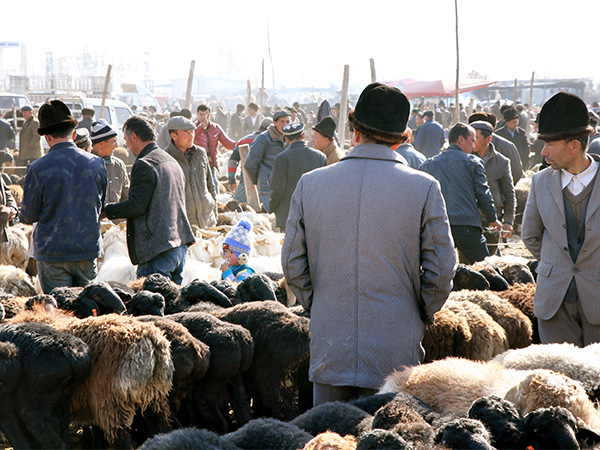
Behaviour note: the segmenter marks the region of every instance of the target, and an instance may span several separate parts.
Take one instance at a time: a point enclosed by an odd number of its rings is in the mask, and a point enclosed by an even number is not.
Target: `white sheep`
[[[29,241],[27,236],[27,232],[23,227],[7,227],[7,242],[0,243],[0,265],[12,265],[21,269],[25,270],[29,260]],[[25,226],[30,228],[32,226]]]

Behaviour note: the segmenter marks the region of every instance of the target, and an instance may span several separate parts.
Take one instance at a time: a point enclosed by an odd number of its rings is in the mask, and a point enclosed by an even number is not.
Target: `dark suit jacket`
[[[516,146],[518,151],[521,158],[523,169],[527,170],[529,167],[529,161],[530,145],[528,140],[524,129],[517,127],[513,137],[507,127],[504,126],[495,131],[495,135],[496,134],[509,140]]]

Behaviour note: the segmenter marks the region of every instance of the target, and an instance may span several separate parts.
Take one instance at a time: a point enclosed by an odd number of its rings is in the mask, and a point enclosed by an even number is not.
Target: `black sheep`
[[[276,294],[277,301],[285,305],[288,305],[288,295],[285,287],[287,286],[283,273],[267,272],[262,273],[267,276],[276,283],[275,296]]]
[[[241,449],[250,450],[270,450],[274,449],[283,450],[296,450],[304,447],[305,444],[311,440],[313,436],[291,424],[270,418],[264,419],[256,419],[249,422],[241,428],[232,433],[227,434],[221,437],[221,441],[224,447],[229,449],[231,444]]]
[[[108,283],[115,292],[121,299],[126,306],[131,300],[133,298],[134,292],[130,287],[123,283],[115,281],[109,281]]]
[[[126,310],[124,303],[107,282],[94,282],[89,284],[78,293],[77,297],[73,298],[78,291],[78,288],[55,288],[50,294],[56,298],[59,308],[72,312],[77,317],[81,319],[92,316],[98,316],[113,313],[120,314]]]
[[[278,302],[269,301],[247,303],[224,309],[216,315],[221,319],[241,326],[250,331],[254,342],[254,356],[251,366],[244,376],[246,391],[252,400],[255,417],[268,416],[283,420],[290,420],[298,414],[298,388],[294,380],[294,373],[309,356],[310,339],[309,320],[295,315]]]
[[[367,432],[360,436],[357,442],[357,450],[411,450],[412,446],[397,433],[395,431],[379,429],[377,429]]]
[[[207,450],[223,450],[224,448],[220,441],[221,437],[210,431],[204,429],[190,428],[184,428],[165,434],[158,434],[145,442],[138,450],[194,450],[198,449]],[[233,445],[227,445],[226,450],[234,450]]]
[[[3,308],[3,319],[10,319],[20,313],[24,308],[24,304],[15,299],[14,295],[6,293],[0,291],[0,303]]]
[[[472,405],[468,413],[469,418],[476,419],[482,422],[491,434],[491,443],[499,450],[503,449],[524,448],[528,445],[523,445],[522,438],[523,430],[522,425],[522,417],[514,405],[510,402],[493,395],[477,399]]]
[[[458,418],[441,426],[438,430],[435,438],[435,442],[452,449],[477,450],[494,450],[490,442],[491,438],[489,433],[483,424],[477,420],[465,418]]]
[[[275,301],[277,298],[275,292],[277,288],[277,284],[264,274],[255,274],[246,278],[238,285],[235,297],[232,300],[234,304],[244,303],[256,301],[271,300]]]
[[[196,279],[181,289],[180,298],[190,305],[193,305],[201,301],[207,302],[211,302],[223,307],[232,307],[232,302],[227,296],[214,286],[205,281]]]
[[[337,433],[342,436],[349,435],[358,436],[363,431],[360,426],[364,419],[370,415],[358,407],[342,402],[329,402],[317,406],[309,410],[289,422],[296,426],[314,436],[327,431],[331,431]]]
[[[187,403],[186,407],[190,408],[198,418],[191,423],[183,423],[184,427],[197,424],[220,433],[226,432],[228,427],[227,419],[230,402],[238,423],[245,424],[250,418],[250,410],[245,393],[242,375],[250,367],[253,358],[254,344],[250,332],[243,327],[222,321],[209,314],[200,312],[185,312],[166,316],[185,326],[193,336],[210,347],[210,362],[208,370],[205,376],[194,384],[194,398],[193,405]]]
[[[376,394],[371,396],[363,397],[358,398],[347,402],[361,409],[371,415],[375,414],[376,411],[392,400],[393,400],[397,393],[386,393],[382,394]]]
[[[0,410],[0,428],[15,448],[70,448],[69,426],[71,397],[76,387],[85,381],[91,370],[91,360],[88,346],[81,340],[69,334],[63,333],[43,323],[18,323],[0,326],[0,341],[13,344],[18,350],[20,365],[15,363],[9,349],[4,345],[4,352],[0,352],[0,373],[2,377],[2,406]]]
[[[498,271],[494,270],[484,269],[480,269],[479,272],[485,277],[488,282],[490,286],[489,290],[496,291],[503,291],[508,289],[510,285]]]
[[[173,283],[170,279],[163,275],[155,273],[148,276],[144,281],[142,287],[143,290],[159,293],[164,297],[165,303],[165,314],[171,314],[185,310],[190,305],[185,302],[179,302],[180,290],[178,286]]]
[[[465,289],[476,290],[488,290],[490,287],[489,283],[483,275],[477,271],[461,263],[457,267],[453,282],[453,290],[457,291]]]
[[[236,287],[231,283],[227,280],[214,280],[209,283],[216,288],[224,294],[230,299],[232,299],[235,295],[236,291]]]
[[[534,278],[528,266],[523,264],[515,263],[513,264],[509,264],[502,268],[502,275],[510,285],[517,283],[534,283]]]
[[[158,316],[164,316],[165,304],[165,300],[161,294],[143,290],[135,294],[127,306],[127,314],[135,316],[149,315]]]
[[[34,306],[38,305],[48,310],[51,310],[58,307],[56,299],[50,295],[46,294],[40,294],[42,295],[37,295],[28,299],[24,307],[28,310],[33,310]]]

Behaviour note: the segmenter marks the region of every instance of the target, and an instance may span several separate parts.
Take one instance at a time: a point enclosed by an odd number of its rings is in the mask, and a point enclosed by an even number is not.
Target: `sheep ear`
[[[576,433],[576,440],[580,443],[582,448],[596,448],[597,445],[600,444],[600,435],[594,431],[589,429],[580,427]]]

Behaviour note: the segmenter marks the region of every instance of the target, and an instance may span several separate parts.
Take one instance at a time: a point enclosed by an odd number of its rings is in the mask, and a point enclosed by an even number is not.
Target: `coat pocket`
[[[536,269],[537,274],[545,277],[549,277],[551,273],[553,266],[550,264],[542,262],[541,261]]]

